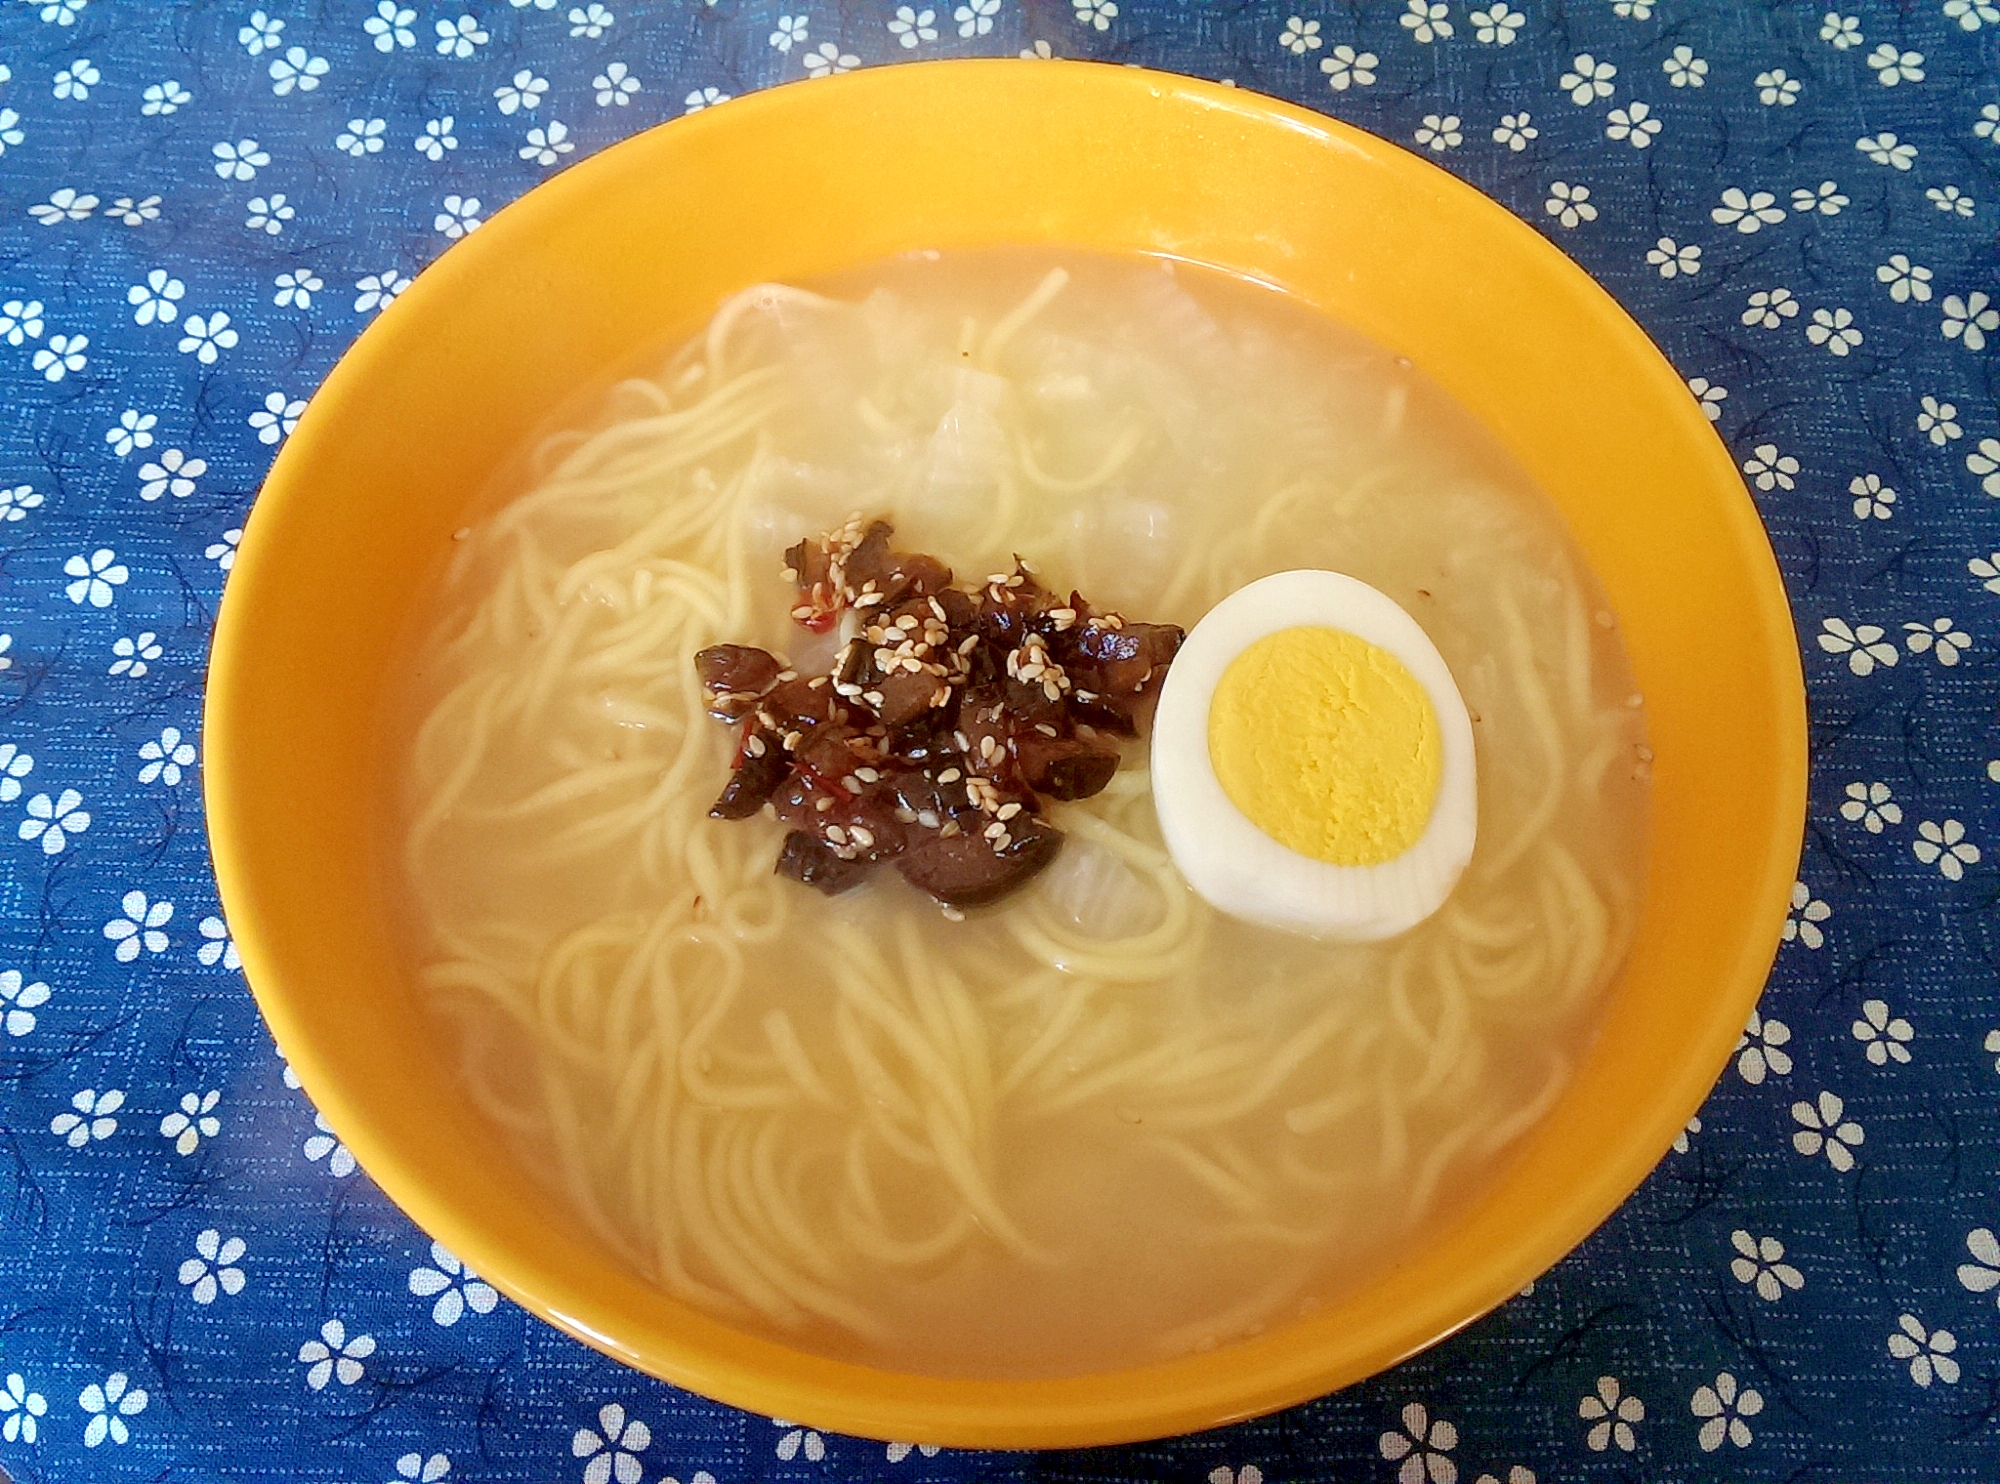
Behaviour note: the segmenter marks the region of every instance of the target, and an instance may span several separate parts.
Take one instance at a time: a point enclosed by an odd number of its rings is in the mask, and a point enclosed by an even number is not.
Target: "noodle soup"
[[[1612,618],[1548,504],[1489,438],[1409,365],[1278,294],[1179,263],[1011,252],[898,258],[828,285],[747,290],[661,367],[612,386],[572,428],[547,438],[468,526],[431,600],[403,713],[398,857],[406,880],[408,950],[476,1097],[544,1172],[550,1191],[666,1289],[731,1321],[817,1353],[945,1376],[1053,1377],[1157,1360],[1253,1333],[1364,1283],[1421,1230],[1472,1199],[1556,1097],[1589,1037],[1636,908],[1647,797],[1643,714]],[[1405,934],[1375,944],[1326,944],[1221,915],[1187,887],[1161,842],[1143,744],[1093,797],[1048,807],[1065,840],[1052,866],[996,906],[949,914],[889,872],[833,897],[772,873],[783,825],[709,819],[735,744],[709,717],[694,655],[735,641],[824,670],[831,641],[793,623],[786,549],[859,513],[893,521],[898,540],[976,578],[1027,558],[1056,590],[1182,627],[1255,579],[1300,566],[1350,573],[1403,605],[1447,661],[1475,727],[1478,848],[1444,908]]]

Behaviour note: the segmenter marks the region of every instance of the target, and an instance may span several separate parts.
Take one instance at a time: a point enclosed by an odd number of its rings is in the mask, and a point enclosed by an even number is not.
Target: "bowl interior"
[[[1721,1068],[1770,965],[1797,856],[1804,808],[1804,702],[1794,634],[1767,541],[1728,456],[1669,364],[1606,294],[1536,233],[1441,170],[1375,138],[1253,94],[1134,69],[989,60],[886,68],[788,86],[663,126],[584,162],[500,213],[421,276],[338,365],[280,455],[251,517],[218,625],[208,703],[208,812],[219,881],[252,988],[309,1092],[371,1174],[419,1223],[528,1308],[627,1363],[725,1401],[849,1432],[971,1446],[1073,1445],[1162,1435],[1232,1420],[1320,1394],[1408,1356],[1503,1300],[1589,1233],[1658,1160]],[[379,709],[416,588],[487,478],[556,403],[612,365],[696,327],[724,295],[753,281],[821,276],[895,251],[1006,242],[1174,254],[1276,283],[1407,357],[1467,406],[1558,503],[1616,607],[1649,710],[1657,789],[1645,908],[1599,1039],[1572,1086],[1487,1198],[1359,1295],[1257,1339],[1143,1370],[1039,1383],[952,1381],[893,1374],[802,1355],[733,1330],[654,1291],[553,1205],[471,1111],[392,951],[374,851],[386,776]],[[1730,646],[1693,646],[1688,634],[1720,631]]]

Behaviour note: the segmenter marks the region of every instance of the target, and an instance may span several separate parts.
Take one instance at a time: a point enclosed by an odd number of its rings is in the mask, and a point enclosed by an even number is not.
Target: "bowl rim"
[[[399,1158],[394,1135],[358,1113],[339,1066],[303,1030],[274,974],[253,973],[281,958],[268,926],[251,914],[232,922],[258,1005],[313,1097],[379,1187],[420,1226],[530,1312],[615,1359],[728,1404],[841,1432],[973,1447],[1066,1447],[1142,1440],[1218,1426],[1315,1398],[1402,1362],[1483,1316],[1575,1248],[1641,1184],[1725,1067],[1733,1042],[1718,1031],[1668,1074],[1647,1131],[1662,1133],[1656,1148],[1636,1142],[1577,1182],[1590,1199],[1569,1201],[1563,1220],[1542,1224],[1493,1265],[1449,1319],[1414,1333],[1376,1333],[1336,1363],[1309,1356],[1262,1362],[1251,1375],[1180,1360],[1115,1372],[1045,1380],[944,1380],[809,1358],[775,1345],[769,1353],[799,1359],[776,1377],[762,1363],[657,1326],[641,1336],[622,1335],[616,1308],[549,1271],[511,1272],[498,1237],[454,1207]],[[1681,378],[1640,325],[1589,274],[1519,216],[1444,169],[1394,142],[1308,109],[1255,92],[1126,64],[1054,62],[1083,89],[1129,87],[1316,139],[1407,181],[1416,192],[1452,200],[1553,262],[1581,313],[1661,390]],[[630,152],[668,129],[681,147],[791,109],[802,99],[848,98],[860,109],[879,93],[947,85],[950,77],[1030,66],[1009,57],[903,63],[767,88],[630,135],[532,188],[488,219],[519,230],[539,213],[560,213]],[[507,232],[487,230],[456,243],[418,274],[390,311],[366,327],[332,368],[275,460],[255,502],[271,528],[271,512],[311,496],[304,470],[316,435],[431,305],[445,306]],[[1758,546],[1752,594],[1791,713],[1764,760],[1777,813],[1801,838],[1807,801],[1804,685],[1792,616],[1768,537],[1728,454],[1689,396],[1667,413],[1714,443],[1705,479],[1725,474],[1742,497],[1731,537],[1745,550]],[[256,705],[255,683],[243,666],[247,618],[224,597],[212,640],[204,719],[209,845],[223,903],[249,899],[245,821],[226,787],[241,711]],[[1773,834],[1764,845],[1745,925],[1769,925],[1768,942],[1745,930],[1718,988],[1750,1008],[1772,965],[1797,860]],[[253,514],[246,523],[233,586],[269,560]]]

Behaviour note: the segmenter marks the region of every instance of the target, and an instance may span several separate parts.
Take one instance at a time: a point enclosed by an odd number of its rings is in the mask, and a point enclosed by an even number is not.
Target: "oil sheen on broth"
[[[597,394],[472,517],[423,613],[415,677],[402,704],[396,851],[407,881],[409,951],[477,1096],[564,1203],[660,1285],[726,1318],[816,1352],[940,1375],[1043,1377],[1138,1363],[1229,1341],[1341,1296],[1478,1193],[1566,1082],[1626,941],[1638,894],[1647,792],[1642,710],[1610,613],[1544,497],[1470,419],[1410,366],[1282,295],[1182,264],[1020,252],[900,257],[827,285],[749,291],[677,354]],[[783,550],[858,513],[894,520],[899,546],[938,554],[971,582],[1022,557],[1100,606],[1186,627],[1244,583],[1289,567],[1333,568],[1376,586],[1418,619],[1448,663],[1473,718],[1480,783],[1477,853],[1443,910],[1394,940],[1334,947],[1220,916],[1184,886],[1160,844],[1141,743],[1097,797],[1050,810],[1068,843],[1028,889],[957,922],[889,872],[831,899],[771,873],[782,825],[705,817],[728,772],[732,735],[707,718],[691,657],[710,643],[741,641],[824,667],[823,641],[791,623]]]

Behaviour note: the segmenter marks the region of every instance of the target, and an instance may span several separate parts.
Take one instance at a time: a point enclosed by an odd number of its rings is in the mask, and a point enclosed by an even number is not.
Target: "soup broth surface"
[[[1640,879],[1647,792],[1642,710],[1611,614],[1548,502],[1488,435],[1410,365],[1283,294],[1177,262],[1016,251],[898,257],[824,285],[747,291],[683,348],[591,398],[522,460],[462,533],[425,609],[399,723],[396,840],[412,966],[478,1097],[567,1209],[668,1290],[737,1323],[822,1354],[945,1376],[1047,1377],[1152,1361],[1256,1332],[1367,1283],[1407,1245],[1475,1198],[1566,1083],[1627,939]],[[716,642],[750,643],[823,670],[829,641],[793,624],[783,551],[858,514],[892,519],[898,547],[937,554],[968,582],[1027,558],[1050,585],[1137,619],[1186,625],[1253,578],[1300,566],[1346,572],[1388,593],[1422,624],[1448,663],[1476,724],[1480,839],[1470,868],[1440,912],[1393,941],[1328,945],[1223,917],[1187,889],[1159,841],[1142,741],[1101,795],[1049,811],[1068,838],[1055,864],[1020,893],[956,922],[887,869],[838,898],[772,875],[783,825],[706,817],[729,771],[734,733],[706,716],[692,656]]]

